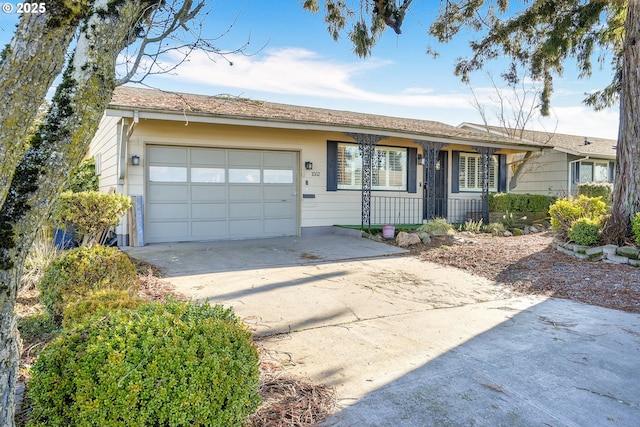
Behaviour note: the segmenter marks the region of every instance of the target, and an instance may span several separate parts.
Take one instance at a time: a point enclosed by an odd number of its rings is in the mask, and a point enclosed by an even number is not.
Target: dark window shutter
[[[580,162],[575,162],[574,165],[574,171],[573,182],[575,183],[579,183],[580,179]]]
[[[338,171],[338,142],[334,141],[327,141],[327,191],[337,191]]]
[[[499,171],[498,192],[507,192],[507,168],[506,155],[502,154],[498,155]]]
[[[452,151],[451,155],[452,157],[452,162],[451,183],[451,193],[459,193],[459,151]]]
[[[417,148],[408,148],[408,163],[407,172],[408,176],[407,183],[407,189],[408,193],[416,193],[417,191],[416,179],[417,171]]]

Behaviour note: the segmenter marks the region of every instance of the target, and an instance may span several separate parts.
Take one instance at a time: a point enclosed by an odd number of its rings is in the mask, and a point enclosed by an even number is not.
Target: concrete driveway
[[[562,300],[512,294],[506,287],[461,271],[419,261],[398,248],[358,237],[330,235],[313,237],[160,245],[126,249],[130,255],[161,266],[178,291],[191,297],[231,306],[252,329],[270,356],[284,365],[288,374],[335,386],[339,407],[325,425],[331,426],[640,426],[640,316]]]

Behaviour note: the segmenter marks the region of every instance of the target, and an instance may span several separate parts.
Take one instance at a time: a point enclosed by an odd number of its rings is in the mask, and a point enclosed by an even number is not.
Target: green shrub
[[[568,237],[574,242],[580,245],[590,246],[596,243],[600,240],[600,221],[596,219],[580,218],[573,222],[573,223],[568,231]]]
[[[139,289],[139,279],[134,265],[126,255],[114,248],[98,246],[76,248],[66,252],[49,266],[39,284],[41,302],[54,321],[58,322],[62,320],[63,311],[67,304],[79,300],[86,299],[95,292],[103,290],[122,290],[134,293]]]
[[[216,306],[171,302],[145,304],[138,309],[113,311],[96,322],[87,322],[60,335],[43,350],[33,368],[28,392],[33,409],[29,426],[210,426],[217,427],[242,426],[259,405],[259,358],[250,333],[237,319],[231,310]]]
[[[552,229],[566,234],[569,230],[574,222],[580,218],[597,219],[606,212],[606,205],[600,197],[593,198],[582,195],[566,199],[561,199],[552,205],[549,210],[551,225]]]
[[[555,202],[556,198],[551,196],[531,194],[501,193],[489,193],[489,211],[494,212],[548,212],[549,206]]]
[[[145,302],[142,299],[131,295],[129,291],[121,290],[102,290],[89,295],[87,299],[82,299],[70,302],[64,307],[63,314],[62,327],[69,328],[76,324],[80,323],[87,318],[96,315],[104,315],[113,310],[120,309],[133,309],[137,308]]]
[[[416,229],[419,231],[423,231],[433,235],[444,235],[448,234],[454,230],[451,224],[449,224],[445,218],[436,218],[423,224]]]
[[[110,227],[114,227],[120,222],[122,217],[131,206],[131,200],[123,195],[112,193],[104,193],[97,191],[86,191],[78,193],[64,192],[57,201],[53,216],[55,224],[73,224],[82,238],[82,245],[89,245],[95,243],[99,234]]]
[[[637,246],[640,246],[640,212],[638,212],[632,220],[632,231],[635,238],[635,242]]]
[[[578,195],[582,195],[593,198],[597,197],[601,197],[602,201],[604,201],[607,206],[611,205],[612,197],[612,192],[613,188],[612,184],[608,183],[585,183],[583,184],[579,184],[578,189]]]
[[[92,157],[82,161],[72,173],[69,180],[65,186],[64,191],[78,192],[89,191],[99,191],[99,182],[98,177],[95,173],[95,159]]]

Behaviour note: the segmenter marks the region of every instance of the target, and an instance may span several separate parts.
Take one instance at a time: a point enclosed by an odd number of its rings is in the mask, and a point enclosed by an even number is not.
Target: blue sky
[[[353,54],[350,42],[345,35],[335,43],[328,33],[321,13],[316,15],[302,10],[302,0],[215,0],[208,3],[210,12],[204,25],[209,37],[219,37],[215,45],[224,50],[234,50],[250,41],[243,54],[229,54],[224,58],[212,58],[197,52],[173,74],[148,78],[145,84],[163,89],[214,95],[223,94],[275,102],[440,121],[454,126],[462,122],[481,122],[481,116],[471,104],[471,91],[453,73],[455,58],[470,55],[467,34],[446,45],[439,45],[426,34],[438,3],[414,0],[399,35],[388,29],[375,47],[371,58],[361,59]],[[556,79],[556,87],[552,100],[552,117],[540,121],[536,119],[529,124],[532,129],[597,137],[616,138],[618,129],[618,107],[597,113],[580,103],[585,93],[604,87],[610,79],[610,69],[596,70],[590,79],[579,80],[574,66],[566,64],[564,77]],[[495,99],[495,91],[487,75],[488,71],[498,80],[504,64],[497,62],[485,70],[472,75],[471,83],[477,96],[488,109],[488,120],[494,124],[499,124],[492,111],[491,99]],[[10,38],[16,16],[4,13],[0,18],[0,41],[4,43]],[[425,53],[429,45],[441,53],[437,60]]]

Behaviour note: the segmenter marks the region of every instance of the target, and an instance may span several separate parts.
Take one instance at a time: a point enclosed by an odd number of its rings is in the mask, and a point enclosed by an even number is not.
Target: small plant
[[[449,224],[445,218],[436,218],[423,224],[417,228],[417,230],[426,232],[432,235],[446,235],[453,231],[453,227]]]
[[[259,357],[248,330],[240,323],[231,310],[207,304],[190,304],[171,301],[165,304],[147,303],[136,310],[115,310],[95,321],[90,320],[61,334],[43,350],[33,368],[28,392],[33,409],[29,426],[198,426],[228,427],[245,425],[247,417],[260,405],[259,386]]]
[[[127,256],[116,249],[100,246],[75,248],[68,251],[49,266],[39,284],[41,294],[40,299],[45,308],[55,322],[61,322],[65,307],[71,302],[86,299],[97,291],[106,290],[122,290],[134,293],[139,289],[139,281],[135,266]]]
[[[25,260],[23,270],[21,277],[21,290],[24,291],[35,288],[40,281],[49,265],[60,256],[61,252],[55,245],[49,234],[51,231],[45,228],[39,231],[33,243]]]
[[[568,237],[574,242],[580,245],[590,246],[596,243],[600,240],[600,223],[598,220],[585,218],[580,218],[574,222],[568,232]]]
[[[104,193],[97,191],[87,191],[78,193],[64,192],[57,201],[54,213],[54,224],[72,224],[82,237],[82,246],[94,244],[101,233],[110,227],[114,227],[120,222],[122,217],[131,206],[131,200],[123,195],[112,193]]]
[[[519,218],[516,216],[514,216],[512,212],[508,212],[502,216],[501,223],[505,229],[510,230],[519,229],[522,225],[522,221],[527,219],[524,217]]]
[[[640,212],[638,212],[632,220],[632,230],[635,240],[635,244],[640,247]]]
[[[464,232],[465,231],[477,234],[481,233],[483,228],[483,221],[484,220],[480,219],[476,221],[472,219],[468,219],[464,224],[462,228]]]
[[[485,226],[484,231],[491,234],[495,236],[500,235],[502,235],[506,229],[504,225],[500,222],[495,222],[489,224]]]

